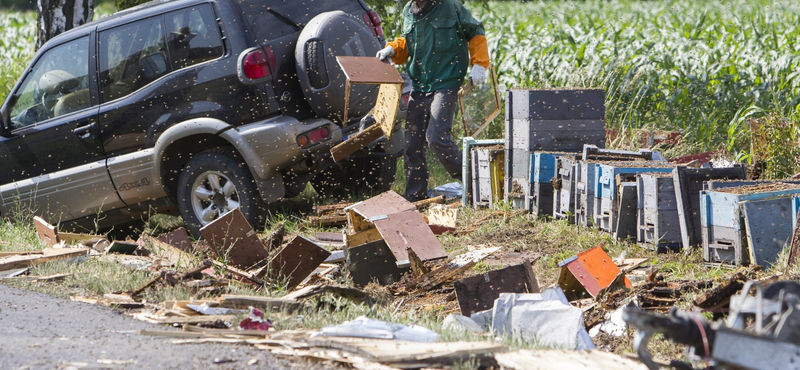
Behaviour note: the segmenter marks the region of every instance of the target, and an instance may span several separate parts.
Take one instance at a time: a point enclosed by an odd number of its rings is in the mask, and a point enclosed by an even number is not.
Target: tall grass
[[[0,14],[0,57],[0,92],[0,102],[4,101],[10,90],[11,90],[27,64],[33,55],[35,42],[36,29],[35,25],[36,15],[34,12],[6,12]]]
[[[473,12],[485,23],[493,62],[497,65],[500,79],[508,87],[600,87],[607,92],[607,125],[613,129],[650,128],[683,130],[686,138],[700,150],[711,149],[724,145],[735,153],[744,153],[750,150],[749,136],[730,130],[748,107],[758,107],[761,115],[792,116],[800,99],[800,75],[797,39],[800,34],[800,3],[784,1],[712,1],[690,0],[660,1],[624,1],[549,2],[492,2],[488,10],[474,5]]]

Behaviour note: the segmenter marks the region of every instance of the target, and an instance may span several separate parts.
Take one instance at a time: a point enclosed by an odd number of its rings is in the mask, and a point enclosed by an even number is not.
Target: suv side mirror
[[[7,107],[8,106],[4,105],[0,108],[0,136],[7,136],[10,132],[10,118]]]

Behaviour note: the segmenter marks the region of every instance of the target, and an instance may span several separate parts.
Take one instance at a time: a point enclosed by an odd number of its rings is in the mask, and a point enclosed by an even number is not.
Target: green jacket
[[[422,92],[431,92],[439,89],[457,87],[462,84],[469,65],[469,57],[468,43],[475,35],[485,35],[484,26],[471,15],[470,11],[457,0],[429,0],[417,14],[411,14],[410,10],[413,0],[404,7],[402,35],[405,39],[409,57],[407,68],[414,90]]]

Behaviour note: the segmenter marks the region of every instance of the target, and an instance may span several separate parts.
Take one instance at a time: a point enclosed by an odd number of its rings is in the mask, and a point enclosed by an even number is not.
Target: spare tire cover
[[[346,77],[336,60],[336,56],[375,56],[380,47],[378,41],[363,21],[341,11],[334,11],[319,14],[306,25],[299,36],[295,51],[295,56],[297,63],[297,72],[305,97],[317,115],[341,123],[344,110]],[[358,120],[374,107],[378,90],[378,85],[352,85],[347,117],[350,122]]]

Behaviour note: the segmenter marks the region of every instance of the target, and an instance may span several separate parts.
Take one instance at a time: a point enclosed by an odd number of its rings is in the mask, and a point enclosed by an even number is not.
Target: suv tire
[[[346,199],[352,195],[362,193],[380,193],[390,190],[396,178],[397,159],[388,157],[375,157],[371,158],[355,158],[338,166],[334,166],[314,177],[311,181],[312,186],[321,197],[328,197],[338,199]]]
[[[249,223],[255,226],[259,215],[262,203],[253,180],[245,163],[238,154],[231,148],[215,148],[201,153],[193,157],[185,166],[182,171],[179,179],[177,192],[178,198],[177,202],[181,215],[185,221],[190,232],[196,237],[200,237],[200,229],[227,212],[238,207]]]

